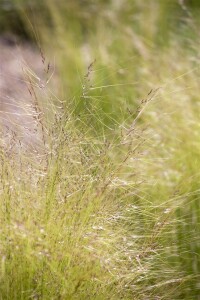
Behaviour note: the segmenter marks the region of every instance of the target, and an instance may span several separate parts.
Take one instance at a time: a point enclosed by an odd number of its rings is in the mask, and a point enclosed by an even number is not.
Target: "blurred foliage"
[[[168,0],[160,2],[153,0],[148,1],[148,3],[144,3],[136,0],[100,0],[96,1],[84,0],[71,0],[67,1],[41,0],[1,0],[0,5],[0,28],[1,32],[8,31],[24,36],[26,38],[30,38],[31,33],[27,31],[27,24],[24,18],[24,14],[33,21],[38,21],[42,17],[43,21],[47,26],[51,26],[53,21],[51,16],[48,11],[51,7],[59,11],[63,26],[68,26],[73,21],[72,28],[74,23],[78,23],[79,28],[82,32],[84,36],[89,31],[95,31],[95,27],[97,26],[97,19],[106,17],[104,14],[107,9],[111,15],[113,9],[119,22],[126,22],[127,25],[132,25],[138,34],[141,30],[140,17],[144,12],[145,8],[148,12],[148,18],[143,20],[146,26],[151,26],[150,18],[153,18],[155,10],[159,10],[159,17],[157,21],[157,26],[158,32],[155,34],[160,42],[165,39],[166,44],[166,37],[171,29],[176,25],[179,26],[181,23],[181,19],[185,13],[183,8],[186,7],[191,11],[192,15],[200,5],[200,2],[196,0]]]

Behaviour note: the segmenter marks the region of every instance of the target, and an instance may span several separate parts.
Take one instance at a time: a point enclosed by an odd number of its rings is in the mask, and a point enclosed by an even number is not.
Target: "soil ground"
[[[32,100],[30,93],[28,89],[28,84],[26,74],[32,74],[31,76],[36,76],[37,80],[43,77],[44,73],[44,66],[41,55],[37,49],[35,49],[33,45],[26,43],[18,43],[16,37],[8,35],[0,36],[0,125],[4,132],[6,127],[16,132],[20,132],[22,140],[30,141],[32,138],[37,139],[33,132],[33,123],[34,121],[30,111]]]

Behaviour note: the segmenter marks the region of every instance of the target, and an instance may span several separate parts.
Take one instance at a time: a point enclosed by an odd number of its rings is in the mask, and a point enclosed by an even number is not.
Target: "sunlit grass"
[[[76,1],[68,4],[43,1],[41,10],[26,11],[20,10],[20,16],[32,38],[36,40],[45,69],[45,80],[39,78],[28,69],[23,70],[33,101],[23,109],[31,116],[35,131],[26,128],[13,131],[8,129],[2,133],[1,146],[1,247],[1,276],[0,293],[1,299],[182,299],[199,299],[199,243],[200,219],[199,204],[199,155],[200,144],[199,135],[199,80],[198,25],[190,9],[177,3],[153,1],[147,3],[139,1],[112,2],[99,2],[93,5],[86,1],[85,6]],[[24,132],[37,136],[37,143],[20,141],[20,134]],[[52,90],[51,83],[55,77],[57,87]]]

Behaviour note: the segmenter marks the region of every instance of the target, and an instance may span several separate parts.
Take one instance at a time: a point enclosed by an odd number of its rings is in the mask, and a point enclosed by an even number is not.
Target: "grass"
[[[199,84],[198,25],[193,8],[170,1],[163,3],[152,0],[147,4],[140,1],[125,1],[125,5],[99,1],[95,4],[86,1],[84,7],[80,2],[58,3],[52,1],[42,1],[42,10],[34,6],[28,16],[21,9],[17,11],[26,29],[36,40],[45,69],[46,82],[42,85],[38,78],[25,69],[25,77],[31,96],[31,102],[21,108],[30,116],[33,128],[2,129],[1,148],[1,230],[0,299],[157,299],[199,299],[199,252],[200,210],[199,203],[199,151],[200,147],[199,132]],[[33,138],[27,141],[20,137],[25,133]],[[50,86],[55,77],[57,88]],[[55,57],[49,64],[47,57]]]

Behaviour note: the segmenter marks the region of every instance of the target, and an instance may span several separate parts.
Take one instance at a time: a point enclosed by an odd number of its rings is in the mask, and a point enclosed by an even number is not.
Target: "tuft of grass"
[[[199,299],[199,215],[199,100],[199,59],[198,48],[199,26],[193,10],[182,1],[166,1],[162,3],[153,0],[148,3],[137,1],[102,1],[92,4],[86,0],[84,6],[79,2],[58,3],[51,1],[42,1],[40,12],[37,6],[29,18],[20,10],[21,18],[35,37],[38,44],[47,79],[44,83],[28,69],[23,70],[32,100],[22,108],[29,116],[32,127],[19,126],[14,129],[2,129],[1,150],[1,206],[0,217],[2,226],[0,232],[1,238],[0,291],[1,299],[166,299]],[[46,59],[46,53],[55,55],[55,76],[59,83],[58,93],[50,88],[52,76],[49,72],[50,66]]]
[[[1,235],[1,285],[0,289],[1,299],[66,299],[115,299],[119,297],[125,297],[129,290],[124,290],[122,282],[126,280],[126,269],[123,270],[125,251],[123,244],[129,242],[122,238],[126,231],[118,221],[124,218],[123,211],[128,201],[126,192],[133,193],[141,183],[139,179],[139,171],[135,169],[133,159],[137,157],[145,139],[141,137],[139,131],[135,133],[135,122],[124,124],[123,128],[115,126],[115,130],[109,128],[105,134],[103,123],[101,134],[89,126],[87,119],[96,117],[91,113],[81,117],[74,114],[73,102],[66,108],[62,101],[53,98],[48,89],[42,88],[42,98],[40,98],[41,86],[30,76],[28,70],[24,70],[27,83],[31,98],[30,103],[20,109],[30,117],[31,126],[27,127],[22,124],[16,124],[15,129],[7,128],[6,137],[8,143],[5,144],[5,133],[1,140],[1,204],[0,217],[2,226]],[[21,139],[30,135],[31,139]],[[129,162],[132,166],[130,173]]]

